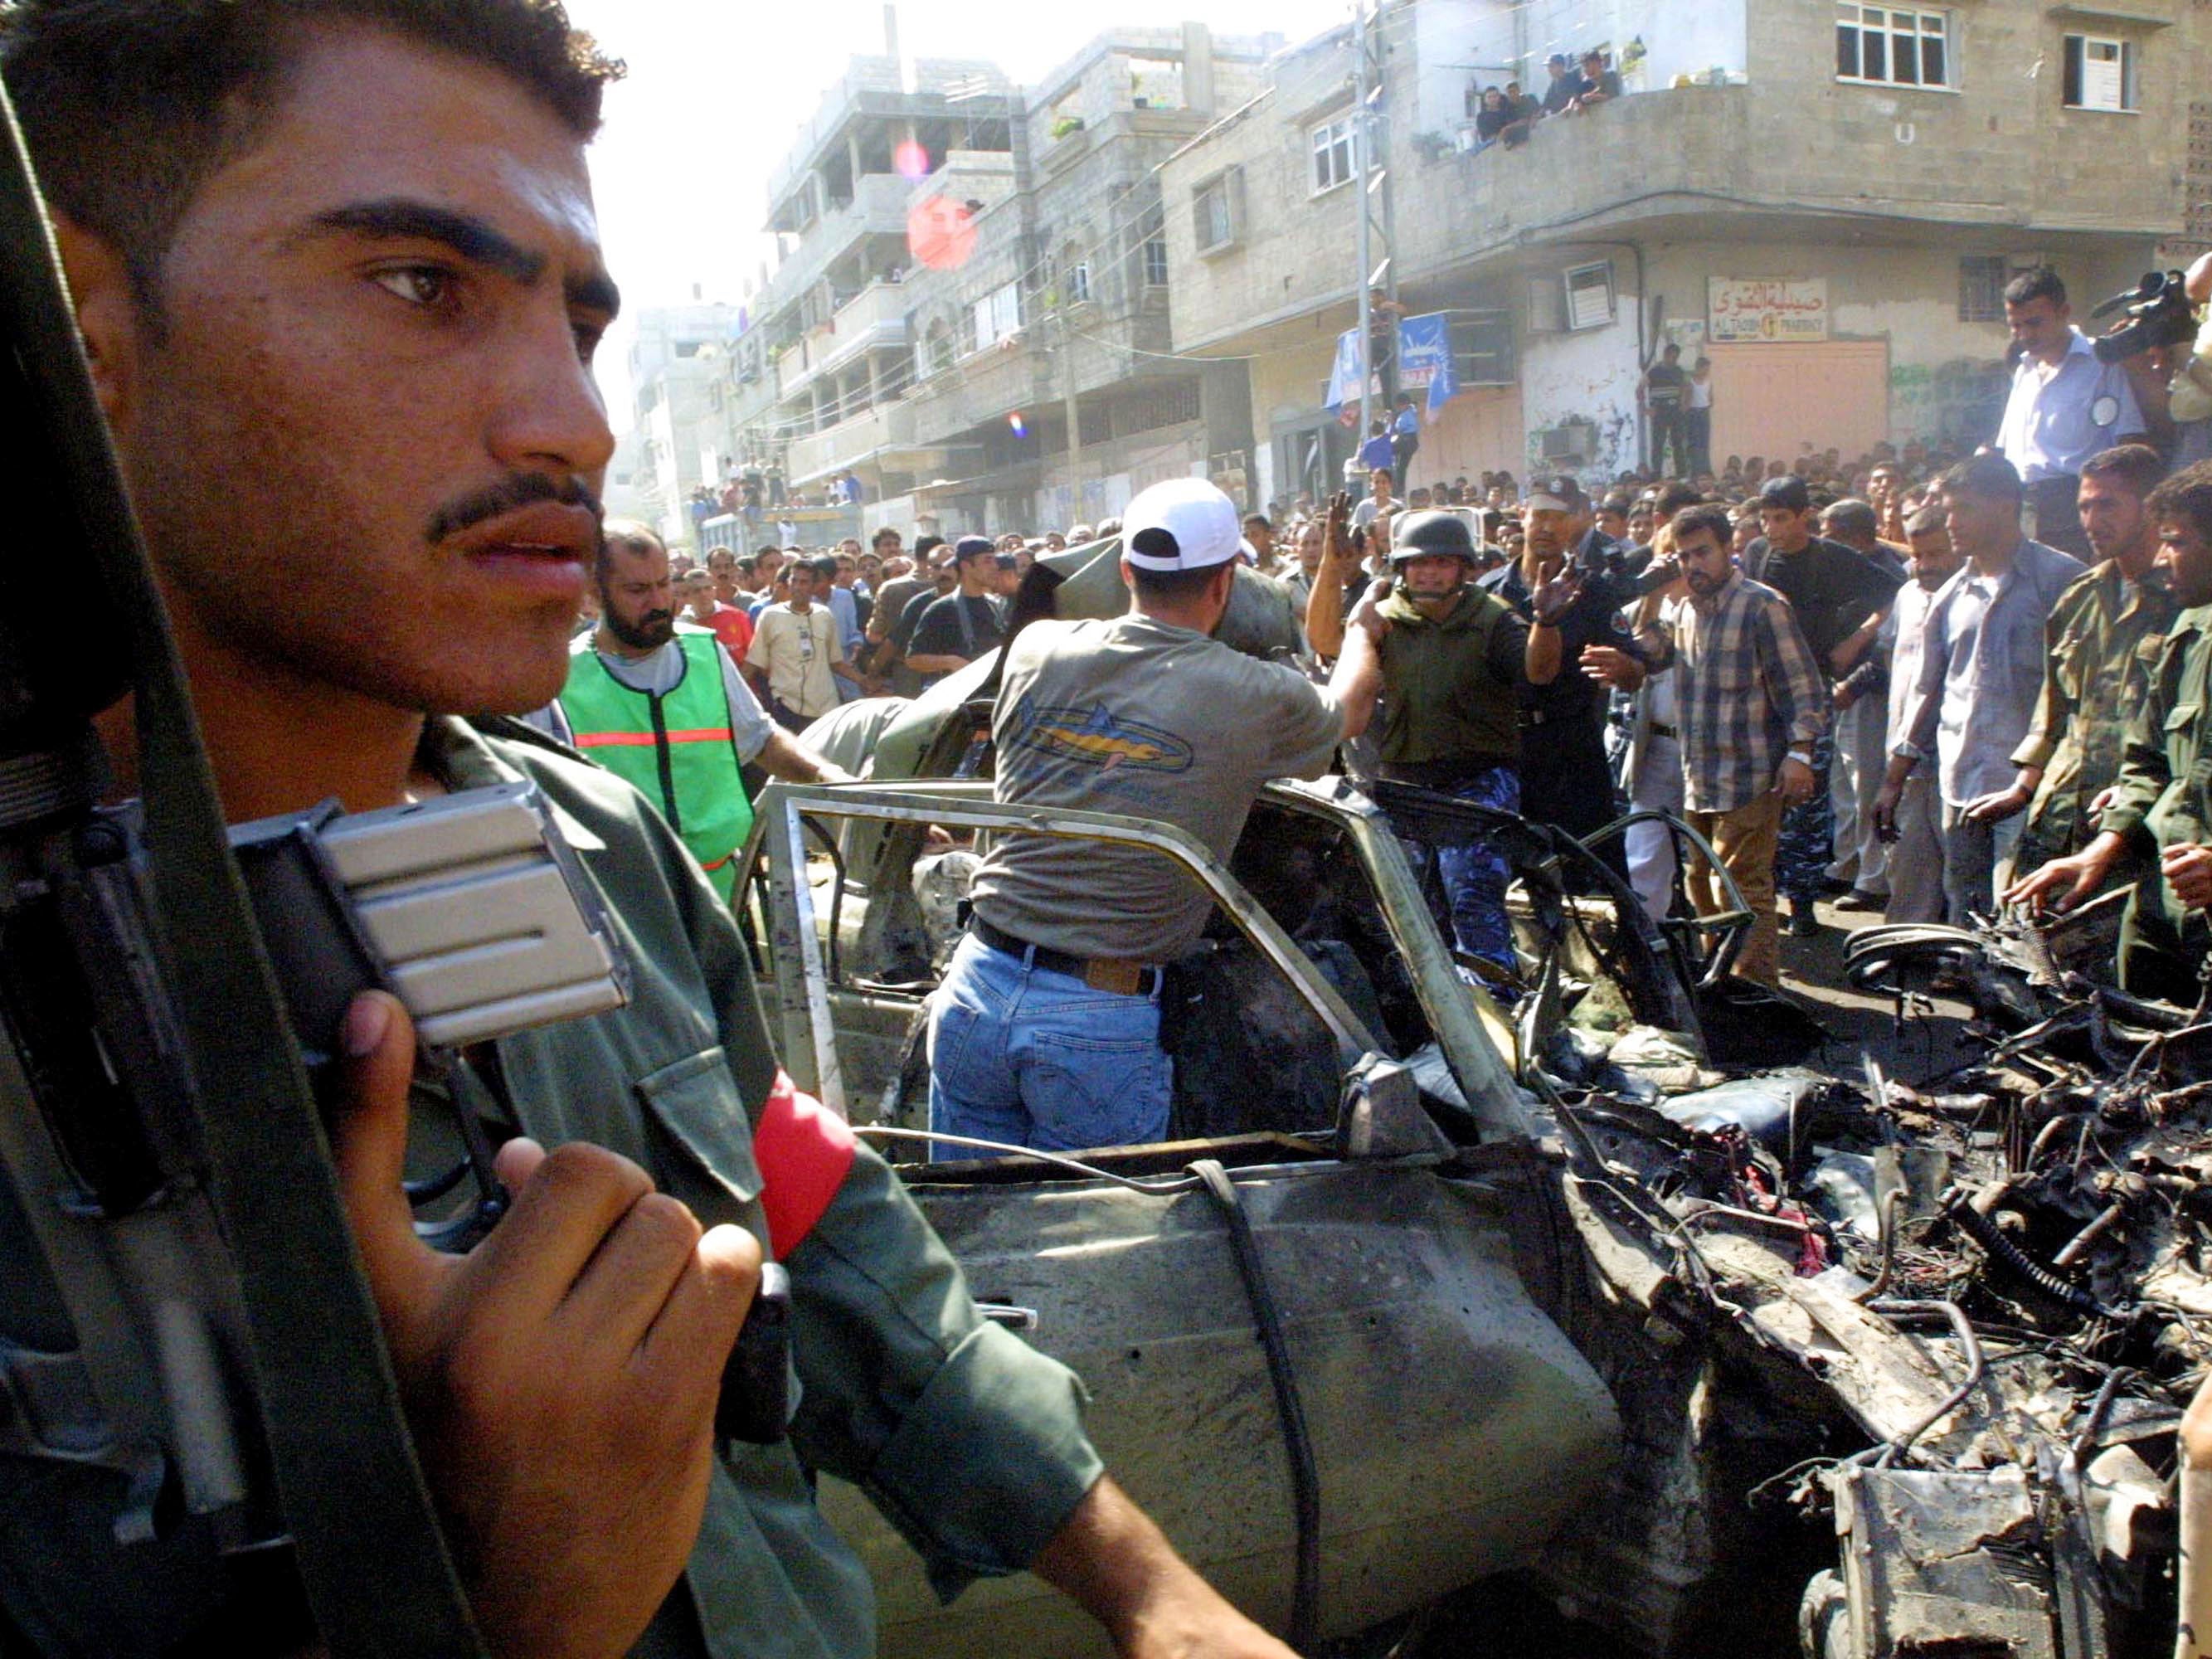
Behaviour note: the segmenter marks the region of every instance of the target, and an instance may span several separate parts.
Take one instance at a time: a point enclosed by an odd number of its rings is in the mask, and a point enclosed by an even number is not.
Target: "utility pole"
[[[1355,112],[1352,131],[1352,166],[1360,180],[1360,201],[1358,212],[1356,250],[1358,269],[1357,292],[1357,321],[1359,419],[1354,435],[1355,454],[1371,428],[1371,386],[1373,372],[1371,284],[1373,225],[1366,207],[1366,185],[1370,146],[1366,118],[1369,88],[1368,15],[1369,0],[1354,0]]]
[[[1068,523],[1073,524],[1083,516],[1080,501],[1079,457],[1081,445],[1076,365],[1067,313],[1072,296],[1073,268],[1060,271],[1056,312],[1062,369],[1062,392],[1066,436],[1066,464],[1070,492]]]
[[[1389,134],[1384,92],[1385,49],[1381,0],[1355,0],[1353,37],[1355,57],[1355,106],[1352,123],[1353,167],[1360,188],[1356,240],[1358,270],[1357,329],[1359,344],[1360,413],[1355,446],[1364,441],[1374,418],[1374,293],[1380,288],[1395,317],[1395,215],[1389,173]]]

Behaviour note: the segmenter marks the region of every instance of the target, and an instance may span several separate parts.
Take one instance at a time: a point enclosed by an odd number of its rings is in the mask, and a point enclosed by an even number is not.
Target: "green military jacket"
[[[1379,647],[1384,688],[1377,747],[1385,766],[1418,766],[1440,763],[1511,766],[1518,757],[1517,692],[1522,682],[1528,628],[1504,600],[1469,582],[1462,587],[1454,604],[1441,617],[1431,617],[1396,587],[1377,606],[1389,625]]]
[[[865,1489],[926,1560],[934,1587],[948,1598],[977,1576],[1013,1572],[1033,1560],[1103,1471],[1081,1424],[1082,1388],[1070,1371],[976,1315],[959,1268],[884,1161],[863,1147],[814,1229],[784,1257],[793,1281],[793,1343],[800,1399],[785,1444],[725,1449],[685,1577],[635,1651],[655,1659],[861,1659],[874,1650],[873,1595],[863,1567],[815,1506],[811,1474],[827,1470]],[[670,829],[629,784],[548,744],[434,720],[425,735],[422,761],[453,789],[525,777],[535,780],[603,897],[634,970],[633,999],[625,1009],[501,1040],[495,1069],[519,1129],[546,1144],[588,1139],[629,1157],[708,1223],[737,1222],[767,1240],[750,1124],[776,1072],[744,945],[728,910]],[[118,1547],[112,1524],[127,1494],[120,1480],[101,1468],[0,1456],[0,1649],[13,1654],[9,1628],[36,1652],[129,1655],[175,1650],[258,1654],[289,1587],[221,1559],[204,1525],[187,1520],[155,1543]],[[75,1346],[51,1290],[11,1270],[0,1289],[0,1334],[52,1351]],[[451,1117],[426,1085],[410,1137],[410,1175],[446,1170],[460,1154]],[[0,1186],[0,1247],[17,1242],[24,1226]]]
[[[2027,735],[2011,757],[2014,765],[2043,769],[2043,779],[2030,805],[2016,863],[2024,871],[2081,849],[2097,833],[2089,803],[2117,779],[2130,720],[2142,701],[2163,636],[2178,608],[2164,589],[2137,583],[2127,595],[2118,568],[2107,562],[2082,574],[2060,594],[2045,624],[2046,660],[2042,690]]]
[[[2142,703],[2128,727],[2114,798],[2100,821],[2101,830],[2152,842],[2157,848],[2212,842],[2212,605],[2181,611],[2172,619],[2148,678]],[[2154,860],[2138,878],[2123,930],[2121,981],[2130,988],[2175,997],[2191,994],[2195,970],[2212,941],[2204,913],[2185,911]]]

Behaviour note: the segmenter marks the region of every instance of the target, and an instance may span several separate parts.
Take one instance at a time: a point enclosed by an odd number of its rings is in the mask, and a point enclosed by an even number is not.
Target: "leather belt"
[[[1158,966],[1115,958],[1083,958],[1029,942],[996,927],[977,916],[970,919],[970,931],[987,945],[1003,953],[1025,958],[1037,967],[1080,979],[1091,988],[1116,994],[1151,996],[1159,991],[1164,971]]]
[[[1517,725],[1523,729],[1571,723],[1589,723],[1593,719],[1592,711],[1586,709],[1566,711],[1550,710],[1540,708],[1516,709]]]
[[[1679,738],[1679,731],[1674,726],[1656,722],[1650,722],[1647,728],[1649,734],[1654,737],[1670,738]]]

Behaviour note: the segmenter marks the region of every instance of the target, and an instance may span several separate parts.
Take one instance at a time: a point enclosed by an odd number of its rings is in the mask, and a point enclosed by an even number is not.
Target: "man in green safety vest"
[[[734,855],[750,831],[753,816],[740,771],[755,763],[772,775],[800,781],[841,781],[850,776],[769,720],[713,631],[677,623],[668,552],[654,532],[635,520],[608,520],[596,570],[603,616],[597,629],[572,645],[569,677],[558,700],[532,720],[639,789],[675,829],[726,900],[735,884]]]

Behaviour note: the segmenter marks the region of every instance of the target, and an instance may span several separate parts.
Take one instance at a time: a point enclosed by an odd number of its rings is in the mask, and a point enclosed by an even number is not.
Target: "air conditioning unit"
[[[1600,261],[1567,268],[1563,274],[1562,328],[1571,332],[1607,326],[1615,319],[1615,297],[1612,262]]]
[[[1596,427],[1588,418],[1577,416],[1569,418],[1536,434],[1539,452],[1547,464],[1571,471],[1586,464],[1595,449]]]

